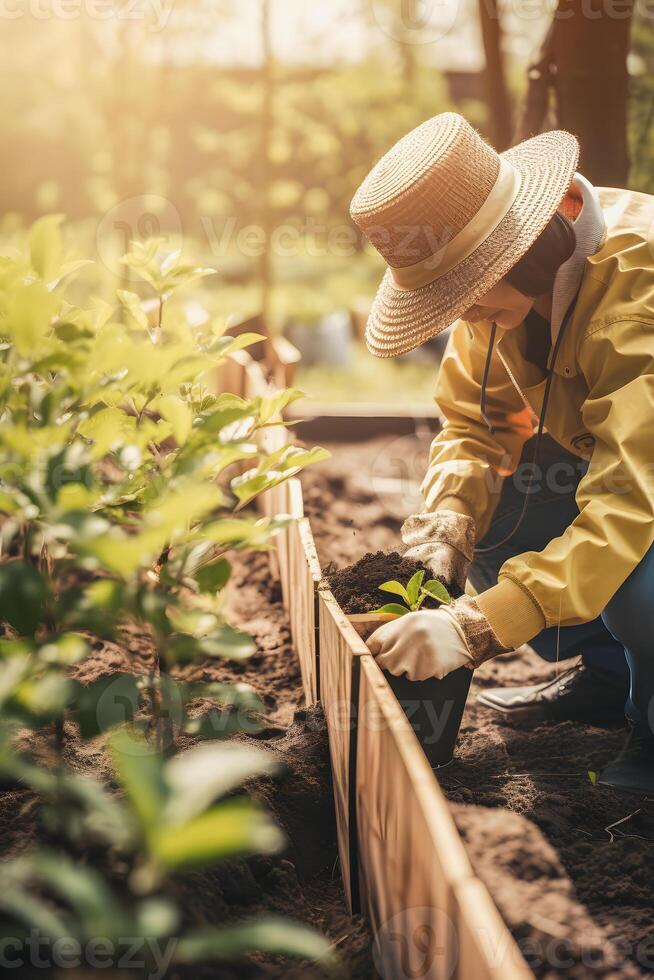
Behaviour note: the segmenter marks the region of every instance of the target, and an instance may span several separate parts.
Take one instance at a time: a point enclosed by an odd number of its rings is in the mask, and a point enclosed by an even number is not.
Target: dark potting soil
[[[510,728],[496,713],[476,703],[476,694],[482,687],[524,685],[546,680],[558,669],[542,661],[529,647],[488,662],[475,672],[453,763],[437,774],[477,875],[484,881],[536,977],[552,980],[556,978],[629,980],[654,973],[654,803],[592,784],[588,772],[595,772],[615,756],[626,735],[622,725],[599,727],[567,722],[542,725],[531,730]],[[385,475],[381,464],[390,453],[384,438],[358,444],[331,444],[332,459],[302,474],[306,513],[310,517],[321,562],[344,566],[356,561],[364,550],[397,549],[401,524],[409,512],[403,497],[392,498],[380,477]],[[428,439],[402,440],[402,459],[427,458]]]
[[[375,553],[368,553],[353,564],[338,570],[330,563],[324,570],[325,577],[335,597],[344,611],[349,614],[373,612],[386,603],[395,601],[402,602],[393,595],[379,590],[379,586],[392,579],[405,585],[417,571],[424,571],[427,579],[434,577],[432,573],[418,562],[404,557],[397,552],[379,551]],[[437,608],[440,603],[427,597],[422,608]],[[451,587],[444,583],[452,595]]]

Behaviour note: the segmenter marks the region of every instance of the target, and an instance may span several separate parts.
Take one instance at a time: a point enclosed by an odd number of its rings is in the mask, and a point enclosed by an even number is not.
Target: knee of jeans
[[[601,616],[605,626],[616,639],[625,646],[629,647],[633,645],[630,641],[631,637],[638,638],[646,627],[644,614],[648,607],[647,591],[645,577],[634,572],[623,584],[608,603]]]

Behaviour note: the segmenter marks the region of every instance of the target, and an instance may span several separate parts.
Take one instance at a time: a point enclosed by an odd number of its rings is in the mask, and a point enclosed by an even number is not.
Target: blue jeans
[[[557,660],[557,631],[558,635],[558,660],[581,656],[585,664],[610,674],[621,687],[629,676],[631,688],[624,712],[643,733],[651,734],[654,723],[654,545],[608,603],[600,617],[586,624],[544,630],[529,643],[539,655],[549,662]],[[541,445],[539,468],[524,521],[510,541],[489,554],[477,554],[469,570],[469,579],[478,592],[496,584],[500,566],[509,558],[527,551],[540,551],[571,524],[579,512],[575,499],[576,487],[589,466],[586,462],[569,453],[546,434]],[[534,439],[527,441],[516,475],[505,479],[501,489],[500,500],[489,529],[478,546],[490,546],[507,535],[515,524],[523,504],[526,481],[522,464],[532,462]]]

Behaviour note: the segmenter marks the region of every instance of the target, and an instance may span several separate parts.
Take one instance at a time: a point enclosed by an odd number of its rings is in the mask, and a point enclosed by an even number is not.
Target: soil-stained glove
[[[415,681],[433,677],[442,678],[462,665],[471,669],[507,650],[498,639],[473,597],[463,596],[450,605],[434,610],[423,610],[406,614],[381,626],[368,638],[367,643],[379,666],[395,675],[406,674],[409,679]]]
[[[423,564],[436,576],[457,587],[462,592],[465,587],[468,569],[474,553],[475,539],[475,522],[473,518],[450,510],[442,510],[410,516],[404,523],[401,530],[402,540],[407,547],[405,556]]]

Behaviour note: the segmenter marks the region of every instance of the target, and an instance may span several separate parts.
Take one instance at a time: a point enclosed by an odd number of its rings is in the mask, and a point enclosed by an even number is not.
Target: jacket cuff
[[[504,644],[498,637],[486,616],[480,608],[476,598],[464,595],[449,606],[445,607],[450,614],[454,616],[462,631],[471,656],[470,667],[475,668],[484,662],[512,649]]]
[[[509,578],[501,577],[498,584],[477,596],[476,600],[479,608],[487,618],[491,627],[501,642],[511,649],[515,649],[533,638],[545,628],[546,624],[542,611],[530,597],[528,592]]]

